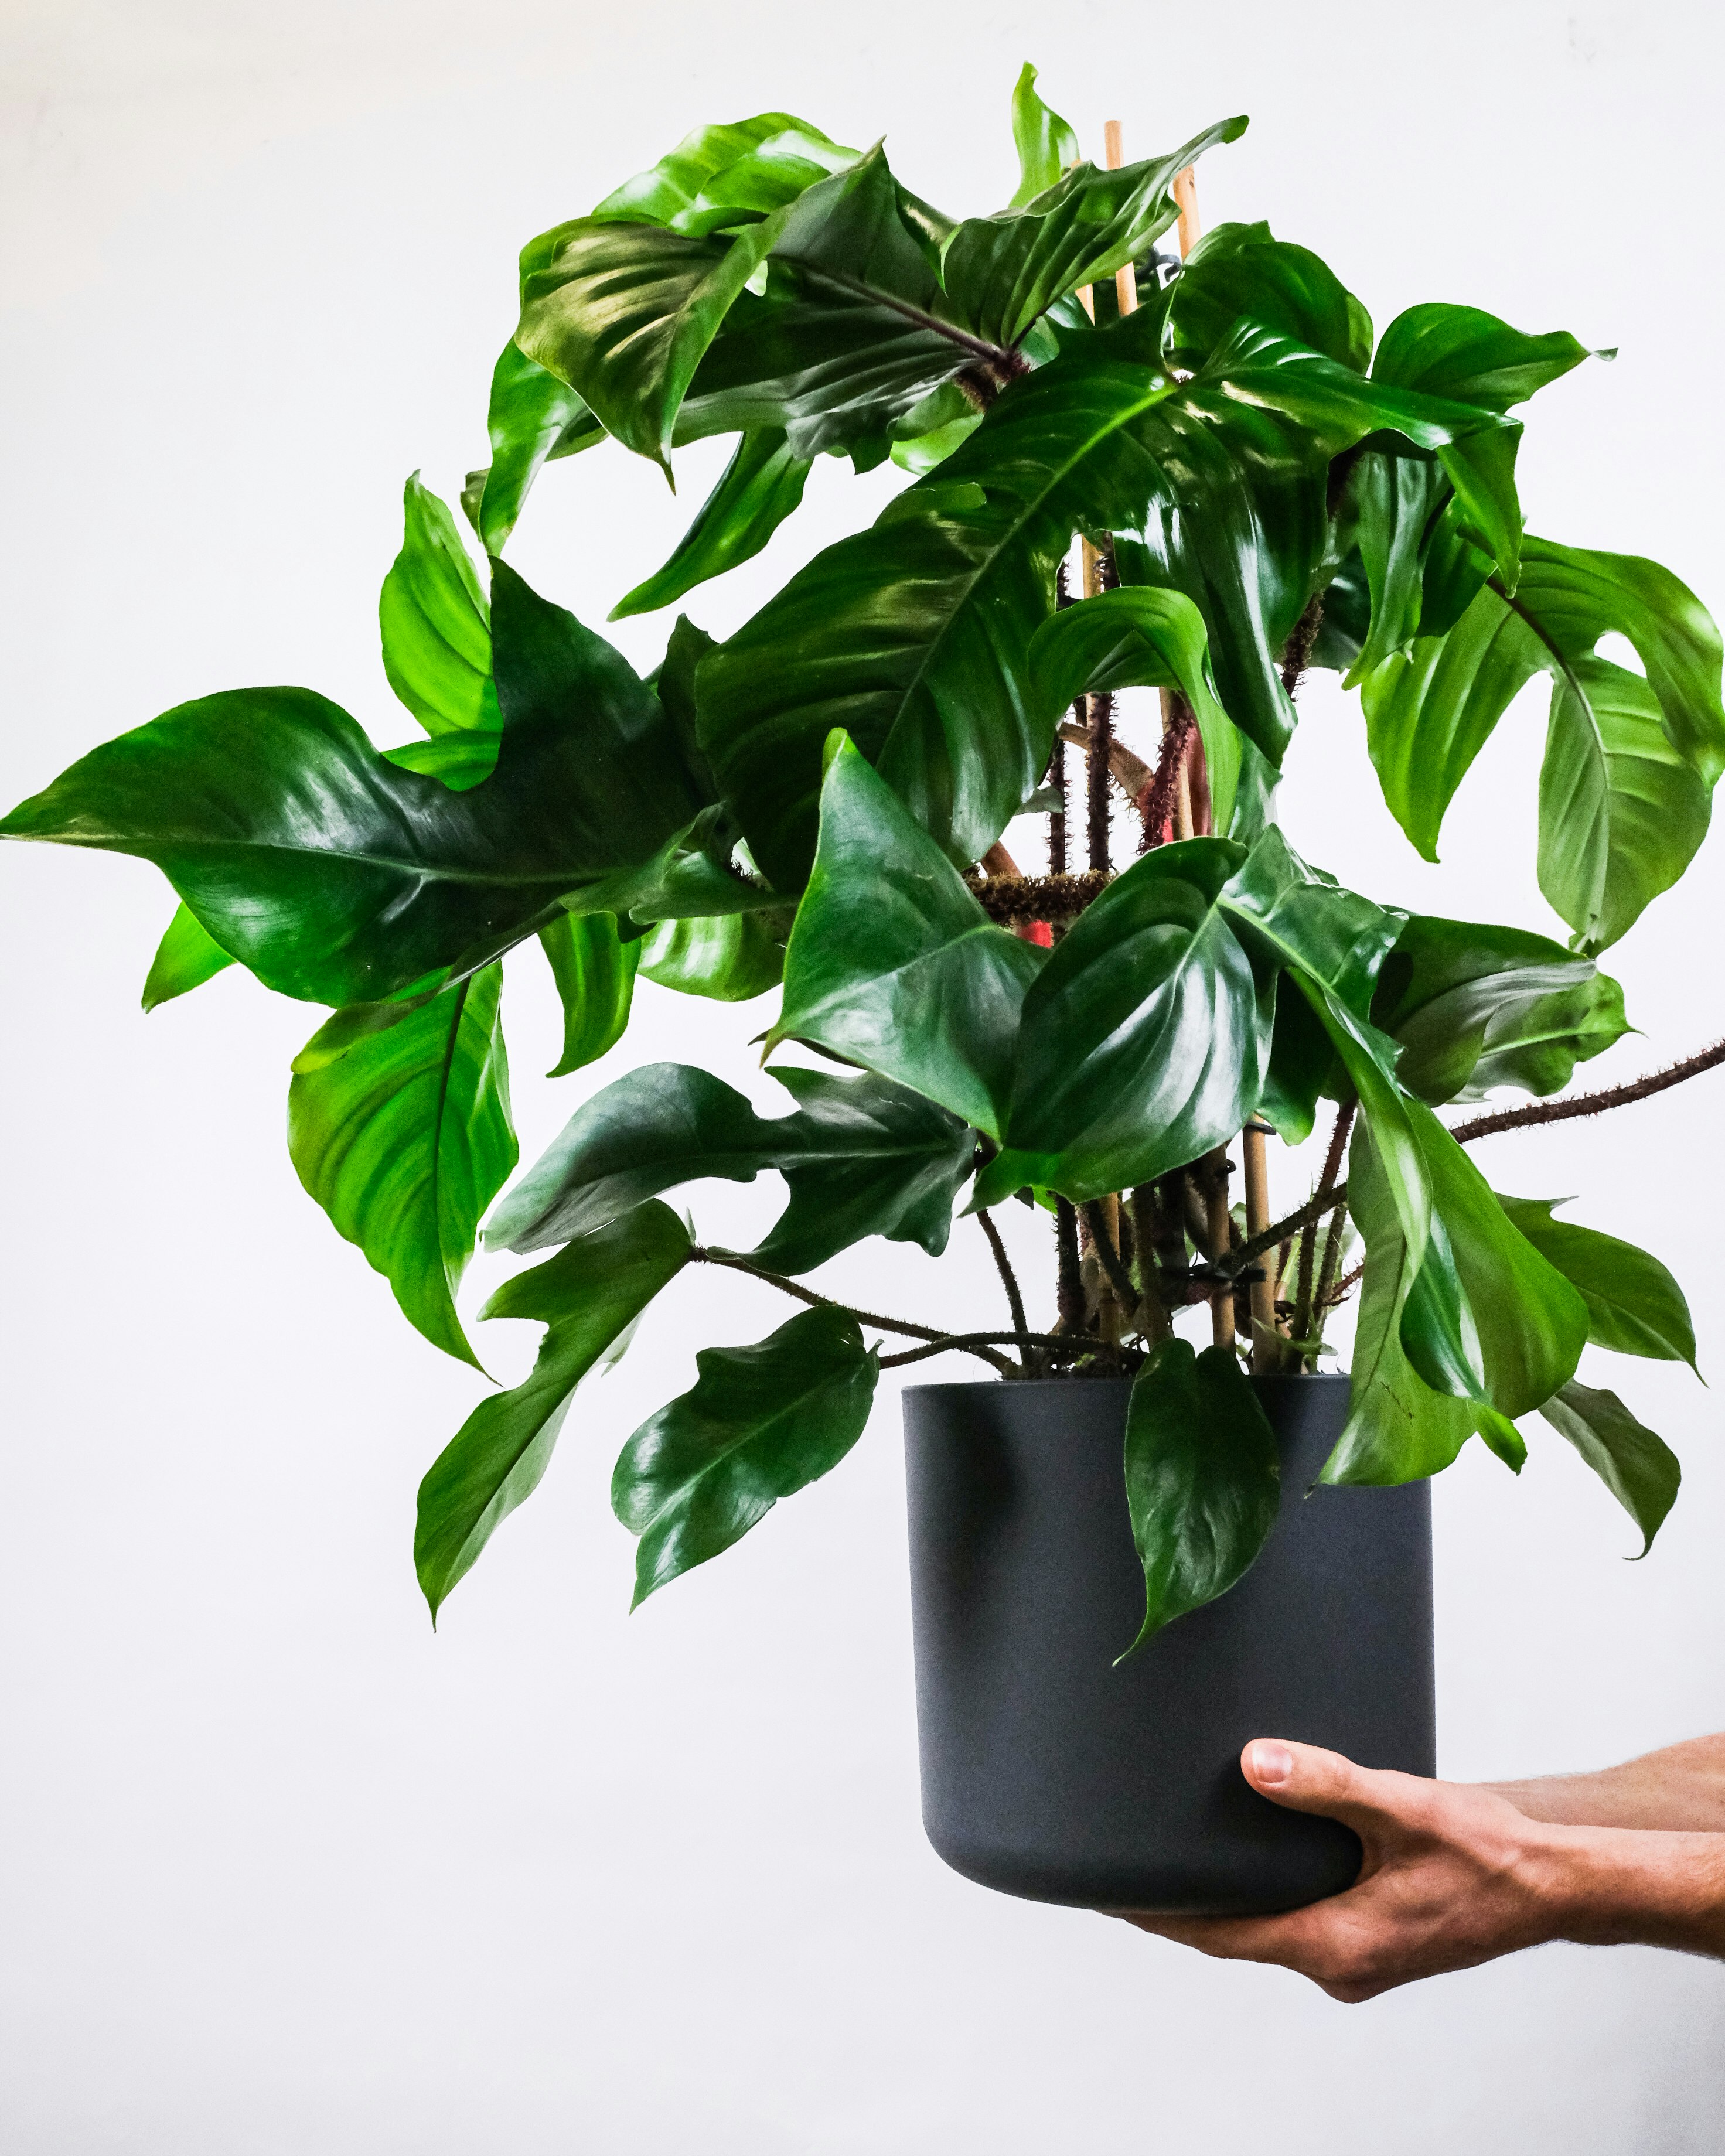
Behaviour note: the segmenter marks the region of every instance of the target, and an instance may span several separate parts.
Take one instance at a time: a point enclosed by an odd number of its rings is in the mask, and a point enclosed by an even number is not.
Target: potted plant
[[[414,1556],[432,1614],[544,1472],[571,1400],[681,1275],[729,1266],[801,1306],[762,1340],[702,1349],[697,1383],[627,1438],[612,1493],[639,1545],[637,1600],[727,1548],[858,1441],[882,1368],[962,1353],[988,1373],[909,1394],[908,1440],[927,1818],[952,1862],[1009,1890],[1109,1907],[1276,1907],[1346,1883],[1358,1850],[1342,1829],[1261,1804],[1232,1766],[1255,1728],[1341,1743],[1375,1763],[1432,1768],[1428,1482],[1476,1435],[1513,1470],[1538,1413],[1595,1468],[1651,1541],[1677,1490],[1676,1460],[1614,1395],[1575,1381],[1584,1344],[1694,1363],[1684,1297],[1657,1259],[1487,1184],[1466,1147],[1494,1131],[1615,1106],[1725,1060],[1725,1045],[1608,1093],[1550,1099],[1627,1029],[1620,991],[1596,963],[1695,855],[1725,754],[1719,634],[1669,571],[1524,536],[1514,476],[1521,403],[1590,355],[1459,305],[1414,306],[1383,331],[1318,258],[1254,223],[1194,234],[1190,168],[1239,119],[1149,162],[1090,166],[1025,69],[1013,100],[1022,183],[1007,208],[956,221],[908,192],[887,164],[781,112],[707,129],[521,256],[521,314],[491,381],[489,462],[461,498],[490,570],[416,475],[379,608],[387,675],[425,738],[382,753],[346,711],[297,687],[205,696],[98,747],[0,823],[4,835],[130,851],[160,865],[180,896],[144,990],[152,1008],[239,963],[272,990],[330,1009],[293,1065],[289,1139],[299,1175],[430,1342],[473,1362],[454,1294],[476,1240],[531,1258],[480,1312],[546,1327],[532,1374],[472,1413],[422,1483]],[[610,611],[665,609],[765,546],[823,454],[908,475],[875,523],[824,551],[723,642],[679,616],[649,677],[503,559],[540,468],[612,439],[667,470],[678,444],[733,434],[732,461],[668,562]],[[1362,692],[1367,751],[1409,839],[1430,857],[1451,794],[1512,698],[1538,673],[1553,684],[1537,830],[1541,886],[1568,938],[1382,907],[1297,854],[1273,816],[1307,669],[1332,668]],[[638,977],[701,997],[778,996],[764,1040],[790,1108],[769,1116],[704,1068],[654,1064],[603,1087],[518,1183],[499,1000],[506,959],[536,940],[562,993],[567,1075],[620,1040]],[[858,1309],[803,1278],[868,1236],[944,1250],[957,1209],[980,1220],[1004,1288],[1004,1322],[981,1332]],[[666,1193],[776,1172],[788,1203],[753,1250],[701,1245]],[[1265,1142],[1320,1143],[1310,1200],[1270,1219]],[[1023,1203],[1048,1224],[1049,1279],[1020,1286],[991,1209]],[[1352,1378],[1320,1373],[1327,1324],[1358,1286]],[[1114,697],[1159,690],[1162,724],[1135,738]],[[1439,1112],[1508,1087],[1534,1101],[1446,1123]],[[1002,844],[1015,822],[1043,849],[1025,874]]]

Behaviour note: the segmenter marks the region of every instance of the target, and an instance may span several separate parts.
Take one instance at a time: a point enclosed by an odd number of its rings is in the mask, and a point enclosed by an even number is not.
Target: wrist
[[[1552,1927],[1548,1936],[1584,1944],[1681,1943],[1697,1918],[1725,1907],[1725,1836],[1613,1827],[1557,1826],[1545,1830],[1542,1855],[1542,1897]]]

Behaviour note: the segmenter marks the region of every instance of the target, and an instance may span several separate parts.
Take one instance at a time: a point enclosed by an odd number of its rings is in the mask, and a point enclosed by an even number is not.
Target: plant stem
[[[1291,1332],[1293,1338],[1303,1340],[1310,1337],[1315,1306],[1314,1297],[1317,1245],[1317,1222],[1312,1222],[1303,1232]],[[1357,1111],[1357,1102],[1349,1102],[1337,1109],[1318,1186],[1319,1194],[1332,1189],[1338,1182],[1345,1150]],[[1332,1218],[1325,1253],[1326,1265],[1339,1239],[1341,1215],[1339,1210]]]
[[[989,1245],[1003,1285],[1017,1335],[1028,1338],[1029,1332],[1024,1306],[1018,1281],[999,1230],[988,1209],[982,1209],[976,1217]]]
[[[945,1336],[928,1344],[880,1358],[880,1368],[898,1367],[948,1352],[979,1353],[983,1344],[993,1342],[1014,1342],[1028,1341],[1030,1345],[1048,1352],[1073,1351],[1085,1353],[1111,1349],[1114,1344],[1093,1335],[1038,1334],[1021,1335],[986,1332]]]
[[[1538,1102],[1522,1109],[1494,1112],[1450,1127],[1450,1135],[1462,1144],[1507,1131],[1591,1116],[1648,1098],[1725,1062],[1725,1039],[1688,1058],[1624,1085],[1553,1102]]]
[[[1065,1332],[1076,1334],[1085,1330],[1086,1310],[1076,1212],[1070,1201],[1057,1195],[1055,1199],[1055,1239],[1056,1242],[1058,1322]]]
[[[976,1337],[947,1334],[934,1328],[863,1311],[806,1287],[788,1277],[757,1266],[746,1259],[691,1245],[690,1255],[692,1260],[713,1264],[756,1278],[810,1306],[844,1309],[861,1325],[942,1346],[962,1338]],[[1006,1359],[979,1346],[966,1349],[989,1363],[1004,1376],[1018,1374]],[[1014,1335],[996,1335],[992,1337],[1013,1338]]]
[[[1124,1314],[1130,1317],[1138,1300],[1129,1274],[1122,1260],[1107,1224],[1103,1200],[1091,1200],[1084,1204],[1084,1214],[1098,1259]]]

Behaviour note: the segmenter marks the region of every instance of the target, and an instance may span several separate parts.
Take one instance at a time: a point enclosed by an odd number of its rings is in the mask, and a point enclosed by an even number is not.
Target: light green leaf
[[[860,1437],[867,1421],[878,1373],[878,1356],[865,1349],[855,1319],[847,1312],[828,1306],[804,1311],[752,1348],[700,1351],[696,1386],[641,1424],[623,1449],[613,1479],[613,1507],[620,1522],[639,1537],[634,1608],[671,1579],[735,1544],[782,1497],[790,1496],[834,1468]]]
[[[498,1013],[501,969],[492,966],[315,1070],[295,1072],[289,1094],[289,1151],[303,1184],[338,1229],[388,1281],[403,1313],[426,1338],[459,1360],[475,1362],[455,1312],[454,1295],[474,1247],[479,1220],[516,1164],[517,1148],[510,1116],[506,1061]]]
[[[655,1296],[688,1262],[689,1238],[682,1224],[668,1208],[655,1201],[568,1245],[552,1259],[506,1283],[487,1303],[482,1317],[533,1319],[548,1326],[532,1373],[522,1384],[481,1402],[432,1466],[420,1486],[414,1550],[417,1573],[434,1623],[441,1604],[474,1563],[501,1521],[530,1496],[543,1476],[575,1388],[604,1358]]]
[[[235,963],[232,956],[214,942],[193,914],[182,904],[177,907],[152,959],[141,996],[142,1009],[147,1012],[199,986]]]
[[[641,977],[665,988],[722,1002],[747,1002],[778,985],[783,978],[784,958],[782,927],[777,932],[760,911],[735,911],[704,917],[665,917],[649,931],[643,944],[639,966]]]
[[[619,939],[616,916],[605,911],[576,916],[564,914],[540,931],[540,940],[556,982],[565,1016],[562,1053],[547,1076],[564,1076],[601,1058],[620,1040],[628,1025],[641,947],[638,940],[624,943]]]
[[[1681,1288],[1667,1268],[1652,1255],[1620,1240],[1552,1216],[1554,1204],[1568,1201],[1527,1200],[1500,1196],[1497,1201],[1517,1229],[1579,1291],[1588,1309],[1589,1342],[1624,1353],[1686,1363],[1699,1376],[1692,1322]]]
[[[485,473],[474,475],[481,489],[472,517],[482,544],[491,557],[501,554],[517,521],[527,494],[544,464],[589,448],[607,437],[601,422],[569,385],[527,357],[512,339],[504,347],[493,372],[487,422],[493,459]]]
[[[493,680],[489,606],[449,509],[414,474],[405,483],[403,545],[382,585],[378,609],[384,668],[392,688],[430,737],[460,732],[496,733],[501,723]]]
[[[1373,379],[1503,413],[1591,357],[1611,359],[1614,352],[1590,352],[1565,331],[1529,336],[1481,310],[1446,304],[1425,304],[1404,311],[1387,327],[1372,363]]]
[[[1680,1463],[1664,1441],[1639,1422],[1615,1394],[1571,1382],[1539,1409],[1544,1419],[1568,1439],[1644,1532],[1644,1557],[1676,1499],[1681,1477]]]
[[[1275,1437],[1256,1394],[1230,1350],[1212,1347],[1195,1354],[1188,1341],[1171,1337],[1154,1348],[1135,1380],[1127,1411],[1124,1476],[1133,1535],[1146,1578],[1146,1611],[1138,1635],[1120,1661],[1136,1652],[1167,1624],[1227,1592],[1250,1568],[1276,1521],[1280,1499],[1280,1467]]]
[[[1012,128],[1019,163],[1020,182],[1009,207],[1018,210],[1057,182],[1067,168],[1081,161],[1078,138],[1070,126],[1042,101],[1034,88],[1038,70],[1027,61],[1019,74],[1012,97]]]
[[[675,231],[701,234],[726,212],[758,212],[778,207],[809,182],[800,174],[812,165],[818,175],[839,170],[855,160],[857,153],[834,143],[818,129],[788,113],[771,112],[733,123],[711,125],[694,130],[658,163],[616,189],[594,208],[594,218],[658,224]],[[763,187],[773,187],[778,161],[788,162],[789,192],[778,192],[773,200],[756,199]]]
[[[758,553],[801,501],[810,461],[791,454],[782,429],[747,433],[714,490],[664,566],[619,602],[608,618],[613,620],[666,606],[702,582],[721,574]]]

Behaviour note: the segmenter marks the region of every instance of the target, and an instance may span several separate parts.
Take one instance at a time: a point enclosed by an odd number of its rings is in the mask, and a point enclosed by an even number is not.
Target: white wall
[[[361,2156],[462,2151],[1038,2156],[1069,2147],[1589,2156],[1717,2150],[1725,2084],[1725,1970],[1666,1956],[1556,1948],[1345,2010],[1285,1974],[1206,1964],[1099,1918],[998,1899],[942,1871],[917,1825],[898,1442],[890,1401],[853,1458],[728,1556],[626,1619],[632,1547],[605,1503],[611,1458],[635,1419],[688,1380],[692,1338],[753,1339],[780,1317],[740,1281],[689,1282],[572,1421],[548,1479],[429,1630],[408,1560],[416,1480],[482,1388],[421,1343],[296,1186],[281,1140],[286,1060],[316,1018],[234,974],[144,1023],[136,996],[170,896],[142,864],[17,848],[3,877],[4,1565],[0,1567],[0,2146],[12,2156]],[[1384,321],[1415,299],[1466,300],[1623,352],[1542,396],[1522,463],[1532,525],[1565,541],[1656,553],[1721,608],[1718,17],[1694,6],[1450,5],[929,7],[359,0],[11,0],[0,38],[5,88],[5,800],[32,792],[87,747],[189,696],[249,681],[308,682],[403,739],[376,654],[374,600],[412,468],[449,495],[481,455],[487,370],[511,322],[512,251],[708,120],[783,105],[857,143],[886,131],[899,167],[937,202],[982,209],[1010,190],[1007,93],[1025,55],[1092,146],[1115,113],[1141,152],[1245,110],[1253,131],[1204,167],[1206,215],[1260,215],[1326,254]],[[1618,1363],[1612,1377],[1685,1456],[1686,1491],[1652,1558],[1554,1436],[1517,1484],[1483,1457],[1445,1476],[1438,1494],[1443,1763],[1457,1776],[1583,1766],[1725,1722],[1719,1397],[1669,1368]],[[1532,875],[1534,712],[1507,722],[1458,800],[1441,869],[1416,860],[1375,797],[1355,715],[1314,689],[1286,804],[1296,843],[1382,898],[1550,927]],[[1493,1178],[1528,1195],[1585,1191],[1584,1219],[1652,1244],[1700,1294],[1717,1270],[1722,1079],[1609,1122],[1493,1145]],[[665,552],[715,466],[709,444],[674,502],[648,467],[604,450],[547,474],[512,552],[523,572],[593,619]],[[1725,1025],[1715,945],[1725,877],[1718,848],[1612,958],[1643,1031],[1595,1070],[1625,1075],[1699,1045]],[[742,1075],[761,1018],[648,993],[623,1056],[549,1087],[556,1019],[535,954],[512,963],[508,1016],[526,1153],[625,1062],[675,1053]],[[965,1316],[994,1306],[968,1227],[963,1268],[877,1247],[849,1274],[859,1298]],[[694,608],[722,630],[871,498],[824,469],[803,530]],[[701,1198],[702,1224],[737,1234],[772,1202],[765,1189]],[[536,1332],[501,1326],[485,1349],[513,1379]],[[1725,1372],[1717,1306],[1702,1309],[1704,1367]],[[619,633],[645,661],[660,624]]]

